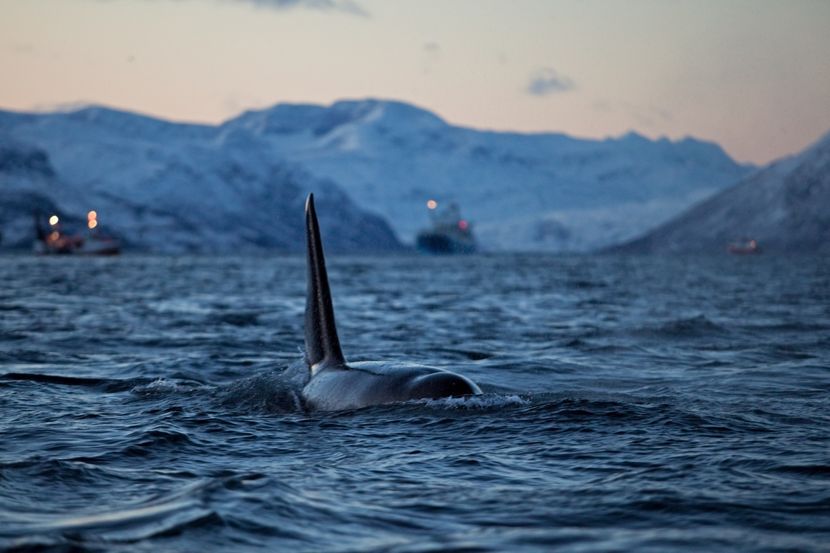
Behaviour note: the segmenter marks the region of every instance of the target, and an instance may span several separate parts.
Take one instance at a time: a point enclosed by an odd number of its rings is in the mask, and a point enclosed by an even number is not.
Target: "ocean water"
[[[408,360],[458,371],[478,382],[486,393],[481,397],[407,403],[334,413],[309,412],[298,393],[307,374],[302,359],[305,270],[302,257],[181,258],[125,256],[111,259],[2,257],[0,267],[0,549],[66,551],[581,551],[830,551],[830,259],[769,257],[657,258],[527,256],[332,258],[329,265],[341,340],[349,360]]]

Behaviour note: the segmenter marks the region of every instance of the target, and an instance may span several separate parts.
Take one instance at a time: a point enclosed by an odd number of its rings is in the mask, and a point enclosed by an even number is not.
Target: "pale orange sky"
[[[178,120],[218,122],[245,110],[285,101],[327,103],[344,98],[378,97],[408,101],[436,112],[452,123],[486,129],[563,132],[577,136],[604,137],[635,130],[648,136],[695,137],[717,141],[737,160],[761,163],[801,150],[830,129],[830,2],[817,0],[69,0],[0,0],[0,108],[20,110],[49,109],[76,103],[98,103]]]

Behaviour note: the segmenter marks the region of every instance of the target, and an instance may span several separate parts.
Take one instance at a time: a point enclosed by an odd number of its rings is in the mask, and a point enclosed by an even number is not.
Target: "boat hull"
[[[416,239],[416,248],[421,252],[439,255],[470,254],[475,253],[477,249],[474,242],[460,240],[443,233],[424,232],[418,235]]]

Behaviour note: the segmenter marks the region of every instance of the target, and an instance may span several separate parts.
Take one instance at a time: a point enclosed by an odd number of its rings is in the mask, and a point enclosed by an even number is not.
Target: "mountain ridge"
[[[735,162],[716,144],[691,138],[652,140],[633,132],[600,140],[573,138],[561,133],[527,133],[478,130],[453,125],[428,110],[400,101],[367,99],[338,101],[328,106],[312,104],[279,104],[260,110],[249,110],[218,125],[180,123],[101,106],[88,106],[74,111],[42,114],[0,111],[0,134],[20,138],[47,152],[60,175],[82,199],[105,198],[113,208],[118,206],[117,197],[133,203],[131,209],[197,204],[212,220],[239,211],[247,192],[264,200],[271,177],[292,175],[295,188],[307,193],[323,182],[364,210],[384,217],[400,237],[411,243],[417,231],[427,224],[426,199],[460,203],[464,215],[473,222],[485,250],[586,251],[638,235],[698,200],[724,188],[751,170]],[[72,196],[58,199],[73,204]]]
[[[484,248],[510,250],[585,251],[642,233],[644,220],[659,223],[693,202],[731,184],[754,167],[735,163],[718,144],[687,137],[674,142],[666,138],[651,140],[635,132],[599,140],[576,138],[560,133],[528,133],[470,129],[453,125],[423,109],[396,102],[372,99],[338,101],[329,106],[300,105],[299,110],[313,109],[316,117],[334,117],[339,125],[299,126],[279,119],[289,111],[283,104],[247,113],[223,123],[223,130],[246,128],[316,175],[336,180],[359,203],[387,218],[402,238],[410,242],[427,221],[424,205],[428,198],[456,202],[475,224]],[[545,234],[551,226],[562,228],[563,232]],[[415,121],[404,125],[400,120],[407,115]]]
[[[304,240],[302,215],[306,188],[313,188],[324,211],[320,218],[321,226],[330,238],[326,243],[333,252],[397,251],[402,247],[383,219],[359,209],[339,187],[327,180],[313,177],[300,167],[250,149],[250,143],[241,153],[238,146],[218,147],[211,142],[213,133],[206,137],[197,129],[199,140],[193,141],[193,130],[109,112],[101,121],[101,111],[87,112],[71,117],[24,119],[24,123],[8,125],[7,118],[0,117],[0,144],[15,145],[0,151],[0,193],[6,206],[0,218],[5,247],[19,248],[30,247],[34,238],[33,211],[60,212],[62,221],[82,220],[88,210],[96,209],[103,230],[121,236],[133,249],[166,253],[199,252],[207,253],[272,251],[303,252]],[[18,168],[39,159],[48,171],[23,175]],[[90,130],[88,115],[92,115],[98,126]]]

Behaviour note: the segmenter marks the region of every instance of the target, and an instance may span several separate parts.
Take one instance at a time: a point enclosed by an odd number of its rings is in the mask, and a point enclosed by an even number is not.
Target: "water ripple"
[[[486,393],[479,397],[410,402],[335,413],[310,412],[299,393],[308,376],[301,359],[305,267],[300,258],[227,259],[129,257],[101,260],[10,257],[0,263],[0,528],[0,549],[72,551],[541,551],[825,551],[830,538],[829,446],[830,442],[830,267],[823,259],[707,259],[499,256],[457,258],[333,258],[329,266],[342,341],[348,359],[408,360],[462,372],[477,381]]]

